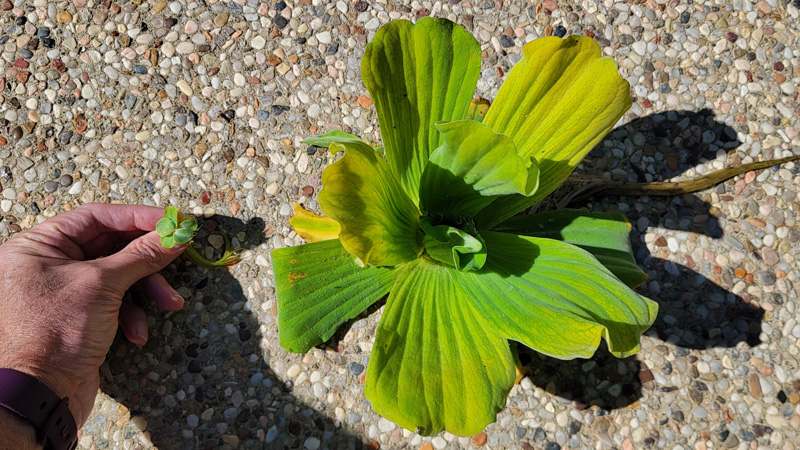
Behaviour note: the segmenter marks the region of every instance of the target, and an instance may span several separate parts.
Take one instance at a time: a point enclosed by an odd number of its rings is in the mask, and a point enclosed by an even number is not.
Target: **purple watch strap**
[[[69,398],[61,398],[45,385],[33,377],[12,369],[0,369],[0,406],[4,407],[32,424],[36,432],[37,442],[49,450],[74,450],[77,445],[77,427],[73,416],[68,407]]]

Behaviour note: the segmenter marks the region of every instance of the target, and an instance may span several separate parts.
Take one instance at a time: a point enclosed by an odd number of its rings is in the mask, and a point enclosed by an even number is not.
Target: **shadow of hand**
[[[166,314],[158,311],[145,299],[138,299],[150,315],[151,337],[142,349],[137,348],[119,336],[101,370],[101,389],[129,409],[132,416],[143,416],[153,444],[160,449],[188,449],[250,448],[293,449],[318,441],[329,449],[363,449],[361,440],[327,418],[335,416],[322,401],[307,406],[293,395],[294,380],[278,378],[271,366],[269,352],[260,349],[261,339],[278,337],[262,335],[263,325],[274,331],[275,312],[254,309],[252,298],[262,297],[261,305],[266,303],[269,287],[264,287],[253,271],[243,271],[219,269],[202,269],[181,258],[164,271],[164,275],[188,300],[181,312]],[[217,216],[203,221],[195,239],[203,250],[214,250],[213,258],[219,257],[224,249],[220,244],[219,225],[227,232],[233,244],[251,250],[264,241],[264,220],[256,218],[246,224],[235,218]],[[89,423],[89,427],[97,427],[98,423]],[[94,420],[103,420],[102,414]]]

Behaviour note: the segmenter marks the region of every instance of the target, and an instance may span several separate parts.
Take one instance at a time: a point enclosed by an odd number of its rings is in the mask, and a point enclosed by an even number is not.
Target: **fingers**
[[[91,261],[98,268],[101,275],[107,278],[104,282],[114,283],[113,287],[121,293],[127,290],[136,282],[157,272],[165,267],[184,251],[185,246],[176,246],[170,249],[163,247],[160,241],[160,237],[156,232],[152,231],[132,241],[124,248],[118,252],[103,258]]]
[[[125,232],[138,230],[151,231],[155,229],[156,222],[163,217],[164,210],[160,208],[138,205],[101,204],[96,203],[84,205],[74,210],[48,220],[41,225],[63,235],[79,245],[83,245],[103,233],[110,232]]]
[[[110,254],[113,249],[120,244],[129,242],[147,233],[141,230],[134,231],[112,232],[100,234],[91,240],[80,246],[86,259],[95,259]]]
[[[167,311],[177,311],[183,308],[184,302],[183,298],[167,281],[162,275],[155,273],[144,278],[135,283],[132,288],[138,292],[143,294],[160,308]]]
[[[137,345],[143,345],[147,342],[148,334],[147,318],[143,309],[130,302],[126,301],[121,304],[119,319],[119,323],[127,339],[131,342]]]
[[[145,277],[134,284],[133,289],[145,295],[163,310],[172,311],[180,310],[184,304],[184,299],[168,283],[164,277],[156,273]],[[123,301],[119,315],[119,323],[127,339],[137,345],[144,345],[148,338],[147,316],[144,310],[130,301]]]
[[[41,225],[39,225],[14,237],[7,245],[15,246],[20,249],[26,254],[41,256],[52,259],[62,259],[65,257],[72,260],[84,260],[85,256],[81,247],[71,240],[57,233],[52,233]]]
[[[139,280],[132,288],[143,294],[153,301],[162,309],[169,311],[178,311],[184,306],[184,299],[168,283],[160,274],[156,273]],[[148,338],[147,316],[142,308],[129,301],[123,301],[119,314],[119,323],[127,339],[136,345],[144,345]]]

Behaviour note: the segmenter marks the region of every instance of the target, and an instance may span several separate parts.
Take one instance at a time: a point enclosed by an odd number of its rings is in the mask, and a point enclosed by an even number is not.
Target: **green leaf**
[[[483,320],[453,283],[452,276],[444,266],[421,259],[404,266],[390,295],[378,329],[367,369],[364,391],[376,412],[402,426],[423,435],[436,434],[444,429],[456,435],[467,436],[479,433],[487,424],[494,422],[497,412],[503,408],[515,378],[514,363],[507,340],[495,332],[492,322]]]
[[[436,123],[465,119],[480,72],[480,47],[476,40],[462,27],[448,20],[425,17],[414,24],[405,20],[392,21],[380,28],[365,49],[361,70],[364,83],[370,93],[376,108],[388,163],[414,202],[418,200],[421,175],[430,155],[441,143],[441,135],[432,127]]]
[[[194,232],[198,229],[198,224],[196,220],[194,219],[189,219],[182,221],[180,224],[180,228],[188,230]]]
[[[361,313],[376,301],[388,293],[398,273],[397,269],[372,267],[360,268],[354,262],[355,257],[342,247],[338,240],[329,240],[290,248],[275,249],[271,254],[277,293],[278,309],[278,321],[280,345],[290,352],[304,353],[312,347],[328,340],[342,324]]]
[[[331,143],[331,151],[346,150],[344,157],[327,168],[322,175],[323,188],[319,196],[319,202],[324,212],[340,224],[339,238],[343,247],[359,258],[362,263],[378,266],[392,266],[416,259],[422,251],[418,209],[404,191],[384,160],[378,156],[372,148],[361,142]]]
[[[431,258],[462,271],[467,270],[478,270],[486,263],[486,249],[484,241],[479,235],[473,236],[457,228],[446,225],[434,225],[430,219],[426,217],[421,220],[421,228],[425,234],[423,242],[426,252]]]
[[[533,194],[538,186],[538,166],[535,161],[519,156],[513,142],[507,137],[493,132],[488,126],[476,121],[466,120],[435,125],[443,136],[443,144],[432,153],[429,163],[423,173],[420,194],[420,206],[423,213],[439,213],[449,216],[460,214],[473,216],[495,200],[497,196],[517,193],[526,196]]]
[[[162,234],[161,239],[161,243],[163,247],[168,248],[173,248],[176,244],[175,238],[174,235],[163,236]]]
[[[573,209],[565,209],[530,215],[516,216],[495,227],[493,231],[536,237],[560,240],[579,247],[589,252],[624,283],[631,287],[639,286],[647,279],[647,275],[638,267],[633,256],[629,234],[631,226],[623,214],[617,212],[599,213]]]
[[[172,234],[176,227],[176,223],[170,219],[165,217],[165,218],[160,219],[157,223],[155,228],[157,232],[160,236],[167,236]]]
[[[194,231],[190,229],[180,228],[175,231],[173,235],[175,243],[180,244],[185,244],[192,240],[194,235]]]
[[[339,143],[354,142],[363,142],[362,139],[355,135],[338,130],[334,130],[322,135],[311,137],[304,140],[303,143],[320,147],[330,147],[331,144],[335,142]]]
[[[177,224],[179,222],[178,217],[179,213],[176,207],[173,206],[169,206],[165,209],[164,218],[170,219],[172,222]]]
[[[503,337],[520,342],[540,352],[560,359],[587,358],[593,355],[603,337],[613,355],[620,357],[630,356],[640,349],[640,334],[651,326],[656,317],[657,303],[639,295],[621,282],[589,253],[577,247],[555,240],[491,232],[482,232],[488,251],[488,260],[483,269],[477,272],[460,272],[450,269],[455,281],[468,295],[482,320]]]
[[[576,166],[597,143],[609,132],[619,119],[632,106],[629,83],[618,75],[616,63],[611,58],[603,57],[599,46],[591,37],[571,36],[565,39],[547,37],[534,40],[523,47],[524,58],[513,67],[483,121],[495,131],[511,138],[522,156],[537,158],[541,173],[539,190],[530,199],[517,195],[497,201],[490,210],[484,210],[478,219],[479,229],[487,229],[538,202],[562,184]]]

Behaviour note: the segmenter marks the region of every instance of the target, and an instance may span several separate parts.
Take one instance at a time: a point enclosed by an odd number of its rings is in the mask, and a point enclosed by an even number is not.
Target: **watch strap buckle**
[[[38,442],[42,443],[46,449],[51,448],[57,449],[64,448],[68,450],[74,450],[77,445],[77,435],[72,436],[72,430],[76,429],[73,416],[68,407],[70,401],[66,397],[60,400],[49,416],[43,427],[37,431],[37,438]]]

